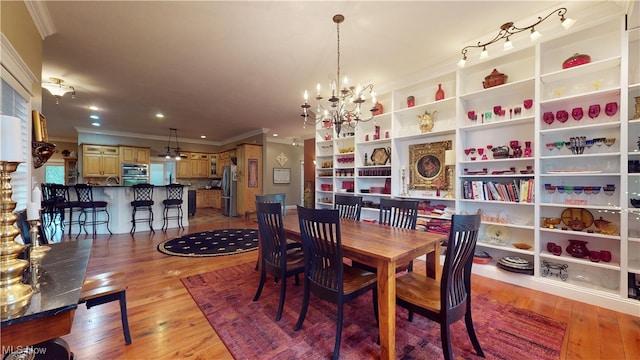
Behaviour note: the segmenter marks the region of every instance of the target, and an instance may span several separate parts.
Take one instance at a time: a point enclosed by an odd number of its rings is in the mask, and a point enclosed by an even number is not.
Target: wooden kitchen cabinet
[[[191,173],[190,177],[195,178],[208,178],[210,170],[210,163],[209,154],[205,153],[191,153],[189,160],[191,169]]]
[[[177,173],[177,177],[180,178],[190,178],[191,176],[191,165],[189,160],[187,159],[182,159],[178,161],[176,161]]]
[[[120,146],[120,159],[121,163],[132,164],[149,164],[150,160],[150,149],[148,148],[134,147]]]
[[[196,190],[196,208],[207,208],[211,207],[219,209],[221,208],[221,190],[205,189]]]
[[[120,167],[119,148],[115,146],[97,145],[91,145],[85,144],[82,146],[83,152],[83,158],[82,171],[83,177],[97,177],[120,176]]]
[[[263,164],[262,145],[250,144],[242,144],[236,147],[237,165],[237,211],[239,216],[244,216],[247,211],[255,211],[255,195],[262,194],[263,181],[262,172]]]

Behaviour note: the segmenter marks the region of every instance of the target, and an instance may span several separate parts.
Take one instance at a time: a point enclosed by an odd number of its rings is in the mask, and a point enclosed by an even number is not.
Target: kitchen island
[[[112,185],[95,185],[93,188],[94,201],[106,201],[108,204],[107,209],[110,215],[109,228],[113,234],[118,234],[127,233],[131,230],[132,208],[131,203],[134,199],[134,192],[132,186]],[[153,229],[157,231],[162,229],[163,223],[163,215],[164,207],[162,202],[166,199],[166,195],[165,186],[155,186],[153,193],[153,213],[154,217],[153,224]],[[182,206],[183,214],[183,218],[182,223],[184,227],[188,226],[188,194],[189,187],[185,185],[183,193],[183,202]],[[141,222],[136,224],[136,232],[150,231],[146,222]],[[97,234],[109,234],[105,224],[101,224],[97,226]],[[138,211],[136,215],[138,219],[145,218],[149,215],[147,211]],[[169,220],[168,228],[177,228],[178,224],[177,220]],[[79,230],[77,223],[72,226],[72,235],[77,235]],[[76,200],[74,189],[70,189],[71,199],[72,201]],[[76,220],[79,212],[74,211],[74,221]],[[170,215],[174,214],[176,210],[170,209]],[[105,214],[98,214],[100,220]],[[87,228],[87,231],[91,234],[92,229]]]

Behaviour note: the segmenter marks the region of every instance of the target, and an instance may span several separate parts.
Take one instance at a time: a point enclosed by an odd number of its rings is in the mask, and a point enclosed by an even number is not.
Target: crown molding
[[[17,51],[6,36],[2,33],[0,33],[0,52],[2,55],[0,63],[2,64],[2,71],[8,71],[18,82],[23,89],[28,93],[30,97],[34,96],[33,90],[34,85],[39,83],[39,80],[22,59]]]
[[[45,1],[24,1],[26,7],[31,16],[32,20],[38,31],[40,35],[43,40],[48,36],[53,35],[56,31],[56,29],[49,12]]]

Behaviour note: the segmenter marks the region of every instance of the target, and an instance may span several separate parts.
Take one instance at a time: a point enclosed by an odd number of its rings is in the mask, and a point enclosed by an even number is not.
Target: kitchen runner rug
[[[255,250],[258,248],[258,229],[221,229],[219,230],[204,231],[190,234],[162,242],[157,247],[160,252],[170,255],[190,257],[208,257],[235,254]]]
[[[285,305],[281,321],[275,321],[279,296],[279,284],[267,281],[258,302],[252,302],[259,280],[259,275],[253,262],[183,278],[181,281],[235,359],[323,359],[331,357],[335,340],[336,306],[312,296],[303,328],[297,332],[293,330],[301,308],[303,285],[295,286],[293,279],[288,279]],[[536,313],[491,300],[482,296],[473,296],[472,303],[475,330],[487,359],[559,359],[567,324]],[[340,359],[380,359],[380,347],[375,343],[378,335],[370,294],[366,294],[345,305],[344,323]],[[407,322],[407,311],[398,306],[396,314],[396,358],[401,359],[443,359],[439,324],[416,315],[413,322]],[[481,359],[474,351],[466,331],[463,320],[453,324],[451,336],[455,358]]]

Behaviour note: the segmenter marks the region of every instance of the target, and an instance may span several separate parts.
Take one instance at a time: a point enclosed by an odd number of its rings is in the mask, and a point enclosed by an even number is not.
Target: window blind
[[[2,78],[2,86],[0,98],[0,113],[4,115],[14,116],[21,119],[23,154],[26,161],[29,157],[31,153],[27,150],[30,143],[28,135],[28,125],[31,118],[29,113],[27,101],[13,88]],[[27,171],[28,161],[19,165],[16,172],[13,172],[11,181],[13,193],[12,199],[17,202],[16,209],[25,209],[28,198],[28,194],[29,190],[28,186]]]

